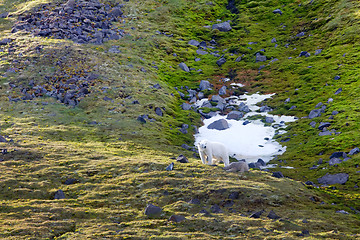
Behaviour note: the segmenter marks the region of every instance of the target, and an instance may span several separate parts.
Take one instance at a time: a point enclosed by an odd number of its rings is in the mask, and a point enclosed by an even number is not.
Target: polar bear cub
[[[211,142],[207,140],[202,140],[197,144],[199,154],[203,164],[213,165],[213,158],[219,161],[220,161],[224,162],[225,167],[229,165],[229,155],[226,146],[221,143],[217,142]]]
[[[241,162],[233,162],[229,165],[224,167],[223,169],[229,172],[245,172],[249,171],[249,168],[247,163],[243,161],[239,161]]]

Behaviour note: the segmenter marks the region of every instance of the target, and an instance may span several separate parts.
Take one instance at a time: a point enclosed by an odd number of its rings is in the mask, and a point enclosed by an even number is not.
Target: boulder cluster
[[[52,37],[58,39],[68,39],[78,43],[84,43],[101,44],[106,41],[111,40],[118,40],[124,35],[124,31],[113,26],[111,22],[118,21],[122,17],[123,13],[121,9],[123,5],[112,6],[109,4],[100,3],[98,0],[82,1],[69,0],[68,2],[55,8],[52,4],[46,4],[39,7],[32,12],[30,12],[20,15],[12,30],[13,33],[23,30],[29,32],[30,32],[36,36],[47,37]]]

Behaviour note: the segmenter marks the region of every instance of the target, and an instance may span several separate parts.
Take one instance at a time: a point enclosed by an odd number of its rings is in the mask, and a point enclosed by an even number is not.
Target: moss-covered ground
[[[8,141],[0,145],[2,151],[0,166],[0,239],[303,239],[360,239],[359,156],[355,154],[349,161],[330,167],[326,162],[334,151],[347,151],[360,145],[359,99],[358,66],[360,4],[356,1],[344,0],[297,1],[287,0],[247,1],[243,0],[227,1],[153,0],[124,2],[124,21],[113,23],[127,34],[119,40],[109,41],[102,45],[76,44],[70,41],[35,37],[25,32],[11,33],[11,28],[19,15],[45,3],[61,4],[66,1],[0,1],[0,12],[11,12],[10,16],[0,20],[1,39],[12,38],[11,44],[0,46],[0,134]],[[278,179],[267,172],[255,170],[242,174],[224,172],[220,166],[204,166],[191,152],[182,148],[181,144],[193,145],[196,127],[201,125],[200,114],[193,111],[182,111],[180,105],[183,101],[174,87],[186,94],[185,87],[196,88],[201,80],[208,80],[220,88],[219,80],[225,76],[246,86],[242,91],[269,93],[277,94],[265,103],[274,109],[273,113],[298,116],[299,120],[290,124],[285,134],[278,137],[279,141],[286,138],[287,152],[272,162],[289,166],[295,169],[273,169],[282,171],[286,178]],[[15,102],[8,99],[22,96],[21,90],[29,86],[30,81],[47,86],[50,79],[78,77],[92,73],[100,75],[89,88],[90,93],[75,107],[67,106],[51,97],[44,96],[29,100]],[[209,54],[200,56],[201,61],[195,61],[197,48],[188,44],[191,39],[208,42],[213,39],[217,42],[217,51],[228,60],[220,68],[216,63],[217,57]],[[317,184],[317,179],[326,173],[349,173],[349,180],[346,184],[315,188],[302,184],[309,180]],[[341,134],[328,136],[318,136],[319,130],[308,125],[313,120],[317,122],[331,122],[329,130],[334,129]],[[207,28],[219,20],[231,20],[232,31],[225,33]],[[328,105],[324,114],[316,119],[303,118],[320,102]],[[162,214],[151,218],[143,213],[149,202],[162,208]],[[167,221],[173,214],[185,216],[186,220],[178,223]],[[255,62],[255,54],[260,51],[267,56],[267,62]],[[182,164],[173,159],[183,153],[191,163]],[[195,69],[187,74],[177,66],[182,62]],[[138,116],[145,114],[156,121],[143,123],[137,120]],[[282,219],[274,220],[266,217],[272,209]],[[65,192],[65,199],[53,199],[58,190]],[[188,134],[180,133],[181,124],[189,124]],[[107,52],[114,45],[119,47],[120,53]],[[308,169],[317,164],[321,157],[324,163],[314,170]],[[175,162],[174,171],[164,170],[171,162]],[[310,52],[310,57],[298,57],[301,51]],[[154,112],[158,106],[165,114],[161,117]],[[263,211],[260,218],[249,217],[254,213]],[[221,213],[213,213],[215,204],[220,207]],[[237,9],[226,9],[230,1]],[[333,119],[328,119],[335,110],[339,112]],[[199,204],[188,203],[192,199],[199,199]],[[69,179],[75,179],[72,185],[64,184]],[[274,9],[280,9],[282,14],[273,14]],[[321,54],[314,54],[317,49],[322,49]],[[215,89],[205,94],[217,94]],[[154,84],[160,84],[161,88],[154,88]],[[342,93],[334,94],[341,87]],[[121,1],[107,1],[113,4]],[[241,61],[234,62],[241,55]]]

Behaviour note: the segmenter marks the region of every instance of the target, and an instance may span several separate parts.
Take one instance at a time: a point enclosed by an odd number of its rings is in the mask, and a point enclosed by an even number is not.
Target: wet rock
[[[223,22],[221,23],[220,23],[212,25],[212,29],[215,30],[213,29],[217,29],[222,32],[227,32],[231,30],[233,28],[231,27],[229,22]]]
[[[276,220],[277,219],[282,218],[276,214],[273,210],[271,210],[268,215],[267,217],[270,219]]]
[[[220,58],[220,59],[216,61],[216,63],[219,67],[223,65],[225,62],[226,64],[226,59],[224,58]]]
[[[150,217],[159,215],[162,211],[163,210],[159,207],[152,204],[149,204],[146,208],[144,214]]]
[[[349,177],[349,174],[345,173],[331,174],[328,173],[322,177],[318,178],[317,180],[319,184],[331,185],[336,184],[344,184],[348,181]]]
[[[222,209],[218,206],[220,205],[215,204],[211,206],[210,211],[213,213],[223,213]]]
[[[173,215],[167,220],[169,221],[178,223],[179,222],[186,220],[187,219],[183,216],[179,215]]]
[[[182,70],[186,72],[190,72],[190,70],[186,64],[182,62],[182,63],[179,64],[179,66]]]
[[[350,150],[349,155],[351,155],[358,154],[360,151],[360,150],[357,146],[356,148]]]
[[[188,159],[183,155],[181,155],[183,154],[179,155],[176,159],[177,162],[184,163],[189,163]]]
[[[279,14],[282,15],[283,14],[281,10],[280,9],[277,9],[273,10],[274,15],[275,14]]]
[[[213,123],[209,124],[207,128],[209,129],[224,130],[229,128],[228,122],[224,119],[219,119],[221,120],[214,121]]]
[[[56,192],[55,193],[54,199],[56,200],[61,199],[65,199],[65,195],[63,191],[61,190],[59,190]]]
[[[244,116],[244,114],[242,112],[238,111],[232,111],[229,113],[228,114],[226,119],[232,120],[230,119],[237,120],[238,120]]]
[[[201,81],[199,86],[200,90],[201,91],[209,89],[211,89],[213,85],[211,84],[210,83],[210,82],[206,80],[203,80]]]
[[[278,178],[284,178],[284,174],[283,176],[282,172],[278,171],[279,172],[273,172],[272,176]]]

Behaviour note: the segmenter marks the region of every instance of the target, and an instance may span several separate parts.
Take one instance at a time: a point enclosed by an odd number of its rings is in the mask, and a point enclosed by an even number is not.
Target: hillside
[[[5,0],[0,2],[0,150],[0,239],[303,239],[360,239],[359,148],[360,144],[359,121],[360,97],[358,79],[359,21],[360,3],[348,0],[316,0],[312,1],[274,0],[255,1],[233,0],[198,1],[184,0],[149,0],[145,1],[119,0],[64,1],[56,0]],[[276,140],[286,147],[286,152],[270,161],[278,167],[265,171],[255,168],[246,173],[228,173],[220,166],[202,165],[194,147],[194,135],[202,124],[202,119],[216,112],[228,113],[234,106],[214,104],[200,108],[195,108],[194,100],[218,95],[224,85],[227,89],[225,97],[247,93],[276,93],[259,105],[272,109],[271,114],[297,116],[297,121],[287,124],[286,133],[277,135]],[[203,79],[214,86],[210,89],[199,87]],[[181,163],[176,159],[183,154],[190,163]],[[285,176],[278,178],[271,173],[279,171]],[[241,88],[232,88],[230,83],[243,84]],[[335,182],[324,181],[324,176],[332,178]],[[168,171],[171,162],[175,167]]]

